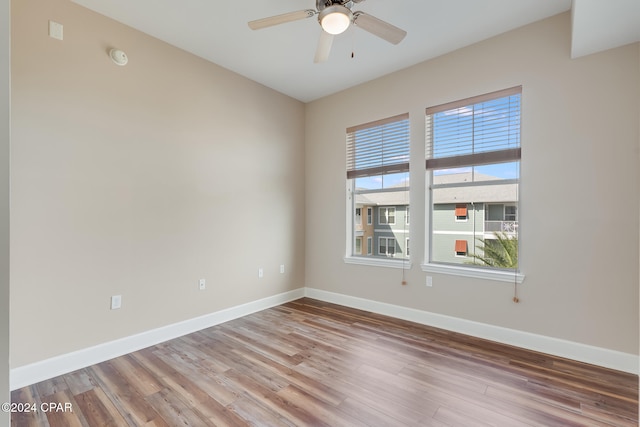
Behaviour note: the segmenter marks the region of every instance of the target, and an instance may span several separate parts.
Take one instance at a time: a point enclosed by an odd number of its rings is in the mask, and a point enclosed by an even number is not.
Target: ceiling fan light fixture
[[[318,18],[322,28],[326,32],[333,35],[341,34],[348,28],[352,21],[353,17],[351,10],[344,6],[340,5],[334,5],[327,7],[321,11]]]

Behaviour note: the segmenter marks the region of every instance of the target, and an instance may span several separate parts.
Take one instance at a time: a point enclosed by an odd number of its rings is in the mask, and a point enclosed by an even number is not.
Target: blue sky
[[[520,95],[518,94],[441,112],[433,114],[433,153],[435,158],[454,156],[511,148],[520,146]],[[409,184],[409,173],[383,175],[356,179],[356,188],[365,189],[382,189]],[[519,162],[503,163],[478,166],[474,167],[475,172],[503,179],[519,179]],[[435,170],[434,175],[440,175],[471,172],[472,166],[441,170]],[[402,157],[402,161],[408,160]]]

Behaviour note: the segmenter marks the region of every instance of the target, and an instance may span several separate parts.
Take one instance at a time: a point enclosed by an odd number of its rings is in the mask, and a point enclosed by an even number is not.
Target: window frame
[[[377,234],[372,237],[367,236],[367,240],[371,239],[371,253],[366,255],[354,254],[355,245],[354,240],[355,235],[354,213],[356,195],[368,192],[375,193],[379,190],[356,191],[356,178],[379,175],[384,176],[402,173],[406,174],[407,185],[390,190],[386,187],[382,187],[381,192],[392,191],[405,191],[409,194],[409,169],[411,145],[411,132],[408,112],[399,115],[352,127],[347,129],[347,175],[346,184],[347,206],[346,252],[343,259],[346,264],[353,264],[404,269],[411,268],[411,261],[403,256],[398,258],[398,251],[399,245],[396,237],[392,237],[396,242],[393,257],[381,256],[377,255],[375,246]],[[391,139],[391,149],[384,151],[385,159],[392,160],[388,166],[383,158],[382,166],[367,163],[364,169],[352,169],[360,164],[355,152],[351,150],[356,147],[350,146],[350,132],[357,132],[361,130],[367,130],[375,126],[389,124],[393,127],[393,122],[407,121],[398,125],[402,127],[402,132],[406,132],[407,138],[402,141],[406,141],[407,147],[404,164],[395,162],[397,146],[394,145],[398,139]],[[381,218],[375,219],[375,206],[371,206],[371,224],[367,216],[367,226],[378,225],[391,228],[397,226],[398,222],[397,216],[398,212],[395,206],[389,206],[395,212],[392,222],[379,224]],[[391,152],[394,158],[390,157]],[[410,203],[409,198],[406,203]]]
[[[363,241],[362,236],[356,236],[354,242],[355,247],[354,248],[354,254],[358,255],[362,255],[362,249]],[[359,241],[359,246],[358,244]],[[359,252],[358,250],[359,248]]]
[[[504,206],[503,221],[512,221],[517,222],[518,220],[518,206],[514,204],[511,204],[505,203]],[[513,214],[514,218],[512,219],[507,219],[507,208],[513,208],[515,209],[515,213]]]
[[[394,206],[382,206],[378,207],[378,225],[396,225],[396,207]],[[389,222],[389,216],[390,209],[393,209],[393,222]],[[386,222],[382,222],[383,214],[382,216],[382,212],[383,208],[386,212],[384,216]]]
[[[505,270],[456,264],[436,262],[430,262],[433,238],[433,213],[432,170],[460,167],[456,160],[444,158],[427,159],[425,174],[425,221],[424,258],[421,264],[421,268],[423,272],[458,276],[521,284],[525,278],[521,262],[518,270]],[[516,94],[522,94],[522,86],[515,87],[433,107],[430,110],[441,112],[463,107]],[[478,162],[470,163],[476,165],[502,163],[513,161],[521,162],[521,148],[519,147],[500,152],[488,153],[484,156],[484,163]],[[518,177],[518,202],[521,198],[520,188],[521,177]],[[473,154],[461,159],[461,163],[468,162]],[[516,205],[517,219],[518,221],[520,213]],[[431,114],[427,108],[427,116]],[[523,115],[520,111],[520,121]],[[519,103],[522,105],[522,96]],[[467,211],[467,221],[469,216]]]
[[[395,237],[383,236],[379,236],[378,239],[378,248],[379,256],[383,256],[380,250],[382,246],[381,247],[381,243],[384,239],[385,243],[385,251],[384,256],[388,258],[395,258],[396,253],[398,248],[397,244],[397,240]],[[390,256],[389,254],[389,241],[393,239],[393,252]]]

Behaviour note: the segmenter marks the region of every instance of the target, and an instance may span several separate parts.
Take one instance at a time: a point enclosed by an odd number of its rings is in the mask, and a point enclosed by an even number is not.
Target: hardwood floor
[[[12,392],[13,403],[27,403],[55,410],[12,414],[12,426],[331,426],[638,426],[638,376],[532,352],[344,307],[304,298]],[[72,405],[72,411],[64,411],[64,403]]]

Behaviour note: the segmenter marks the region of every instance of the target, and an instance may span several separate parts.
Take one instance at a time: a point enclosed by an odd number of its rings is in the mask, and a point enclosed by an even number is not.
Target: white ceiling
[[[307,102],[373,79],[524,25],[572,9],[572,0],[367,0],[355,5],[352,10],[360,10],[407,30],[408,36],[398,45],[392,45],[358,28],[352,28],[335,38],[329,61],[315,65],[313,59],[320,32],[316,17],[255,31],[248,29],[247,21],[303,9],[315,9],[315,0],[228,0],[71,0],[76,3],[231,70],[299,100]],[[607,48],[640,40],[640,13],[631,16],[629,28],[621,32],[615,20],[630,15],[623,10],[603,17],[602,10],[611,11],[611,5],[619,3],[632,13],[640,4],[640,0],[574,0],[574,38],[578,35],[585,43],[578,44],[574,41],[573,56],[588,54],[595,43],[590,39],[598,38],[598,51]],[[608,31],[591,32],[592,28],[604,23]],[[117,46],[125,51],[127,46]]]
[[[572,8],[572,57],[574,58],[640,41],[640,0],[574,0]]]

